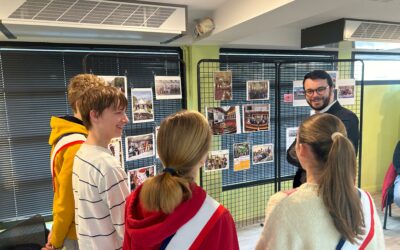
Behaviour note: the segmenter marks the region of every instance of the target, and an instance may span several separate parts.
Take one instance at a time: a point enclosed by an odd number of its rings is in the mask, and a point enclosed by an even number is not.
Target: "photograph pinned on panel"
[[[256,100],[269,100],[269,80],[252,80],[246,82],[247,92],[247,101]]]
[[[291,145],[292,145],[295,140],[297,136],[298,127],[289,127],[287,128],[286,129],[286,150],[288,150]]]
[[[329,74],[332,80],[334,88],[334,100],[337,100],[338,98],[338,90],[337,85],[336,83],[339,78],[339,71],[324,71],[328,74]]]
[[[158,132],[160,128],[160,126],[156,126],[155,129],[155,147],[157,144],[157,140]],[[159,158],[158,151],[157,153],[157,149],[156,147],[155,154],[156,158]]]
[[[227,150],[218,150],[216,151],[209,151],[208,153],[207,160],[204,166],[204,171],[206,172],[220,170],[229,169],[229,151]]]
[[[134,123],[138,123],[154,121],[153,100],[153,93],[151,88],[132,88],[131,90],[132,106],[132,122]]]
[[[239,110],[239,106],[223,106],[219,107],[206,107],[206,111],[207,119],[212,130],[213,135],[219,135],[228,134],[241,133],[240,114]]]
[[[239,143],[233,144],[234,167],[234,171],[238,171],[245,170],[250,168],[250,147],[248,142],[242,142],[244,143]]]
[[[155,134],[151,133],[150,134],[146,134],[133,136],[127,136],[125,139],[126,157],[126,161],[130,161],[148,157],[150,157],[154,156],[154,135]]]
[[[336,82],[338,78],[339,80],[339,72],[337,71],[326,71],[326,73],[330,75],[331,78],[334,85],[335,86],[336,86]]]
[[[258,164],[270,162],[273,162],[274,157],[273,144],[263,144],[259,145],[256,145],[252,146],[252,153],[253,165]]]
[[[108,85],[116,87],[116,88],[121,90],[125,95],[128,100],[127,85],[127,77],[125,76],[97,76],[103,79]]]
[[[111,152],[113,156],[117,159],[123,170],[124,168],[124,160],[122,150],[123,152],[122,143],[122,138],[120,137],[115,137],[117,138],[112,138],[109,144],[108,143],[108,148]]]
[[[309,106],[306,100],[305,91],[303,85],[303,81],[301,80],[296,80],[294,81],[293,82],[293,106]]]
[[[268,104],[246,104],[248,105],[243,105],[243,121],[244,127],[243,132],[245,133],[261,131],[266,131],[270,130],[270,105]]]
[[[155,84],[156,98],[157,100],[170,99],[182,99],[181,80],[180,76],[155,76],[154,78]]]
[[[140,185],[147,179],[151,177],[155,176],[156,170],[155,164],[150,166],[142,167],[143,168],[133,169],[128,171],[128,175],[130,186],[130,190],[131,192],[135,190],[134,189]]]
[[[356,92],[356,84],[355,79],[339,79],[341,80],[337,80],[336,87],[337,85],[338,93],[337,97],[340,104],[345,105],[353,105],[355,104]]]
[[[228,100],[232,100],[232,71],[217,71],[219,72],[214,72],[214,99],[217,101]]]

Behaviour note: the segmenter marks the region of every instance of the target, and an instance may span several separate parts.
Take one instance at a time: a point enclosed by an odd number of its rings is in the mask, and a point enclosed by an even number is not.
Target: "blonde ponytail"
[[[157,150],[164,167],[170,170],[149,179],[144,183],[139,197],[144,208],[149,211],[161,211],[165,213],[171,213],[181,202],[191,198],[191,191],[190,184],[193,180],[200,165],[201,160],[205,157],[211,144],[211,131],[207,121],[203,115],[195,111],[182,111],[169,116],[161,123],[157,138]]]

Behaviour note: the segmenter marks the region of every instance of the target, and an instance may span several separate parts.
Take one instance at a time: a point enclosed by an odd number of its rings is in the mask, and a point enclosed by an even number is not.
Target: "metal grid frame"
[[[276,128],[275,123],[276,115],[276,95],[275,91],[276,87],[276,79],[277,63],[263,60],[250,63],[244,60],[229,60],[205,59],[198,63],[198,102],[199,111],[206,115],[206,107],[233,106],[238,106],[242,117],[242,106],[245,104],[259,104],[267,102],[270,106],[270,130],[247,133],[219,135],[213,135],[213,141],[212,150],[229,149],[229,170],[207,172],[201,171],[200,176],[200,182],[204,189],[214,198],[226,206],[231,212],[238,227],[259,223],[261,223],[264,219],[265,204],[270,195],[276,192],[276,161],[254,165],[253,164],[249,170],[233,171],[233,143],[249,142],[250,148],[255,145],[265,144],[274,142]],[[232,100],[214,101],[214,71],[232,71]],[[246,80],[270,80],[269,100],[265,101],[256,100],[246,101]],[[276,152],[274,148],[274,157],[276,157]]]
[[[296,60],[265,60],[265,58],[250,58],[246,60],[229,58],[221,59],[204,59],[198,62],[198,103],[199,111],[206,115],[206,107],[215,107],[262,103],[270,103],[270,131],[237,134],[213,135],[213,141],[212,150],[229,149],[229,170],[207,172],[201,171],[200,180],[202,187],[214,198],[226,206],[231,212],[238,227],[250,225],[263,222],[265,207],[270,196],[278,191],[292,188],[292,181],[296,168],[286,162],[286,127],[297,127],[310,113],[310,107],[293,107],[292,103],[284,103],[284,94],[292,93],[292,80],[302,80],[306,73],[315,69],[321,69],[334,71],[339,71],[339,78],[345,77],[349,78],[354,75],[354,63],[358,61],[362,63],[362,60],[337,60],[330,59]],[[274,143],[274,162],[257,165],[251,165],[250,170],[233,171],[233,143],[248,141],[250,146],[266,143]],[[228,71],[232,71],[232,80],[233,96],[232,100],[214,101],[214,81],[213,72],[218,71]],[[269,101],[246,101],[246,80],[270,80]],[[359,160],[362,153],[361,147],[363,89],[364,85],[363,80],[356,83],[356,104],[346,107],[356,113],[360,120]],[[358,185],[360,185],[361,161],[358,161],[359,167]],[[240,109],[242,123],[242,109]]]

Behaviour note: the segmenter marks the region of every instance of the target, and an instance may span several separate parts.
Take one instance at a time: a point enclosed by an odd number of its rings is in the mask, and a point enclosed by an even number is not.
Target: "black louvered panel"
[[[172,49],[167,51],[143,49],[139,52],[126,50],[119,54],[115,52],[108,55],[97,55],[95,50],[79,49],[74,50],[62,49],[37,50],[29,48],[4,49],[0,48],[0,222],[13,221],[36,214],[51,215],[53,194],[49,161],[50,146],[48,144],[50,129],[49,123],[51,116],[59,116],[72,113],[68,103],[66,89],[70,78],[84,72],[83,65],[83,59],[91,52],[86,62],[88,72],[100,75],[119,75],[128,76],[128,87],[154,87],[154,75],[180,75],[183,71],[180,66],[178,49]],[[182,108],[185,100],[174,100],[154,101],[155,121],[141,124],[128,124],[123,136],[141,133],[153,133],[156,125],[166,116]],[[160,162],[154,156],[125,164],[127,169],[142,167],[146,165],[155,164],[160,167]],[[131,115],[131,105],[129,101],[127,114]]]

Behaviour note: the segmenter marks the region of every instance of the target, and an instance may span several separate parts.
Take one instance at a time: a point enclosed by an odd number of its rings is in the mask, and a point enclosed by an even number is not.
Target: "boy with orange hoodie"
[[[52,175],[54,196],[53,203],[53,225],[45,249],[78,249],[77,238],[75,226],[75,215],[74,200],[72,188],[72,171],[74,158],[81,145],[86,139],[88,133],[82,122],[80,108],[81,98],[84,92],[90,88],[97,86],[104,86],[105,82],[100,78],[91,74],[79,74],[71,79],[68,88],[68,101],[73,111],[73,116],[51,117],[50,125],[52,130],[49,139],[49,143],[52,147],[51,154],[51,169]]]

